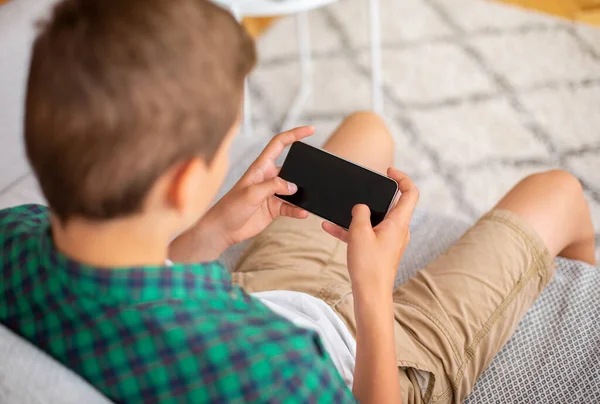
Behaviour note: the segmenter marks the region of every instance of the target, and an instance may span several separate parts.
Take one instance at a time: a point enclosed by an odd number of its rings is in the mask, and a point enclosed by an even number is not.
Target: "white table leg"
[[[370,27],[371,51],[372,86],[372,108],[374,112],[382,114],[383,112],[382,72],[381,61],[381,45],[380,22],[379,0],[369,0]]]
[[[300,69],[300,81],[299,88],[283,123],[281,129],[282,131],[290,129],[297,124],[298,119],[307,100],[311,92],[312,86],[312,65],[310,47],[310,40],[308,18],[308,12],[301,12],[296,15],[296,22],[298,46]]]
[[[248,78],[246,78],[244,82],[243,109],[243,115],[242,132],[244,136],[252,137],[253,135],[252,108],[251,110],[251,99],[248,82]],[[235,2],[218,2],[223,6],[229,8],[235,19],[241,24],[242,22],[243,16],[238,6]]]

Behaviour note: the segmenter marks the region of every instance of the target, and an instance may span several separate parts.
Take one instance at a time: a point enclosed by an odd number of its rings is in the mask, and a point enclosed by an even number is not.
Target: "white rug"
[[[527,174],[551,168],[563,168],[575,173],[583,183],[600,237],[600,28],[574,25],[552,17],[521,9],[480,0],[382,0],[383,73],[385,84],[385,113],[397,143],[396,166],[413,176],[421,190],[420,207],[473,220],[490,208],[510,187]],[[347,113],[371,107],[367,0],[342,0],[332,6],[310,13],[311,35],[315,75],[313,92],[299,124],[315,124],[318,133],[310,142],[319,145]],[[299,77],[294,18],[284,18],[259,40],[259,65],[251,79],[257,142],[263,142],[277,130],[290,103]],[[248,139],[239,138],[240,149]]]

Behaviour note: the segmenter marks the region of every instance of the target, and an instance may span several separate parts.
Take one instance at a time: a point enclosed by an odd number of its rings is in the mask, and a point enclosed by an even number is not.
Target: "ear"
[[[205,201],[206,197],[205,192],[202,192],[202,184],[206,182],[209,172],[209,170],[205,162],[199,158],[195,158],[189,160],[174,167],[170,180],[167,193],[167,203],[183,217],[196,219],[208,206],[211,201]]]

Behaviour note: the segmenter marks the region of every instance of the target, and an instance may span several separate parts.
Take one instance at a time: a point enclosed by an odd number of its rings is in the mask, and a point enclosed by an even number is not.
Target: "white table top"
[[[293,14],[322,7],[338,1],[339,0],[213,0],[216,2],[224,5],[238,13],[242,17],[265,17],[283,15]]]

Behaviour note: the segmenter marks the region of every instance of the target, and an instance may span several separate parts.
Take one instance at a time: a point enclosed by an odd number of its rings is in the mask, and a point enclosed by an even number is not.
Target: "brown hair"
[[[244,79],[255,63],[255,52],[252,40],[228,12],[206,0],[64,0],[56,7],[50,21],[44,25],[34,44],[28,86],[25,120],[25,136],[27,155],[53,212],[62,220],[77,216],[95,219],[108,219],[139,212],[147,194],[159,177],[177,162],[198,156],[210,162],[226,134],[235,122],[241,103]]]

